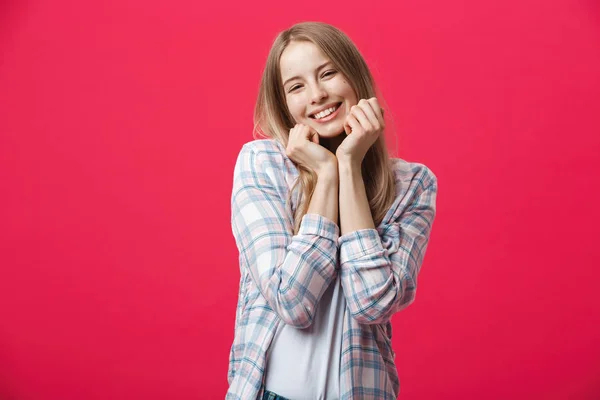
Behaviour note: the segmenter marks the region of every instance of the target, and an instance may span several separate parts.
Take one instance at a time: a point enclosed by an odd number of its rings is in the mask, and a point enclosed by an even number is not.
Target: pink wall
[[[229,224],[233,164],[242,144],[252,139],[252,110],[266,53],[277,32],[302,19],[330,22],[348,33],[366,57],[393,113],[402,158],[427,164],[439,178],[438,213],[415,304],[394,317],[394,342],[404,399],[600,399],[599,193],[600,181],[600,8],[594,1],[447,1],[247,2],[228,2],[105,0],[101,2],[8,0],[0,4],[0,399],[223,399],[239,277],[236,249]]]

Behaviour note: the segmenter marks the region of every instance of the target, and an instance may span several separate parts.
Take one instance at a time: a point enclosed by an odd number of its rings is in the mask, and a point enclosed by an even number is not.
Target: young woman
[[[372,76],[362,56],[348,37],[335,27],[323,23],[307,22],[295,25],[278,35],[269,53],[255,110],[255,125],[264,137],[244,144],[236,161],[232,194],[232,231],[238,248],[241,276],[234,337],[229,363],[227,399],[290,399],[294,400],[337,399],[396,399],[400,392],[391,339],[392,333],[391,317],[414,301],[418,275],[426,250],[435,212],[437,178],[426,166],[389,157],[385,143],[383,111],[377,99]]]

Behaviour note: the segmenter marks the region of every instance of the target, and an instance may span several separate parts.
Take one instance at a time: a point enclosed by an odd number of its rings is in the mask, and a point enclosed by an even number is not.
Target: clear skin
[[[290,131],[286,153],[292,160],[309,167],[316,172],[318,180],[307,212],[320,214],[334,221],[339,221],[342,235],[360,229],[371,229],[375,227],[369,206],[361,170],[362,161],[368,150],[375,142],[385,127],[382,110],[375,97],[358,101],[357,96],[347,78],[331,63],[323,65],[331,61],[311,42],[292,41],[284,51],[280,59],[280,68],[288,108],[296,124]],[[327,105],[342,102],[336,117],[322,124],[311,117],[313,113]]]

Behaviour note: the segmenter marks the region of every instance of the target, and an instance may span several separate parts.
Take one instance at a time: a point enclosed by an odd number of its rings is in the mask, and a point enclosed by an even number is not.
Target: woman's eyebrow
[[[326,62],[319,66],[316,70],[317,72],[326,66],[332,63],[330,62],[332,61],[326,61]],[[297,76],[295,76],[286,80],[283,84],[284,87],[289,81],[296,79],[298,79],[301,77]]]

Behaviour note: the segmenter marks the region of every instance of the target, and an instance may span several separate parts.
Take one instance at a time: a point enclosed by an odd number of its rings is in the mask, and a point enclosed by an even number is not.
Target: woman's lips
[[[339,105],[338,103],[337,109],[332,113],[325,117],[321,119],[319,119],[313,118],[313,120],[319,123],[327,122],[333,119],[337,116],[339,112],[342,107],[342,103],[340,103]]]

